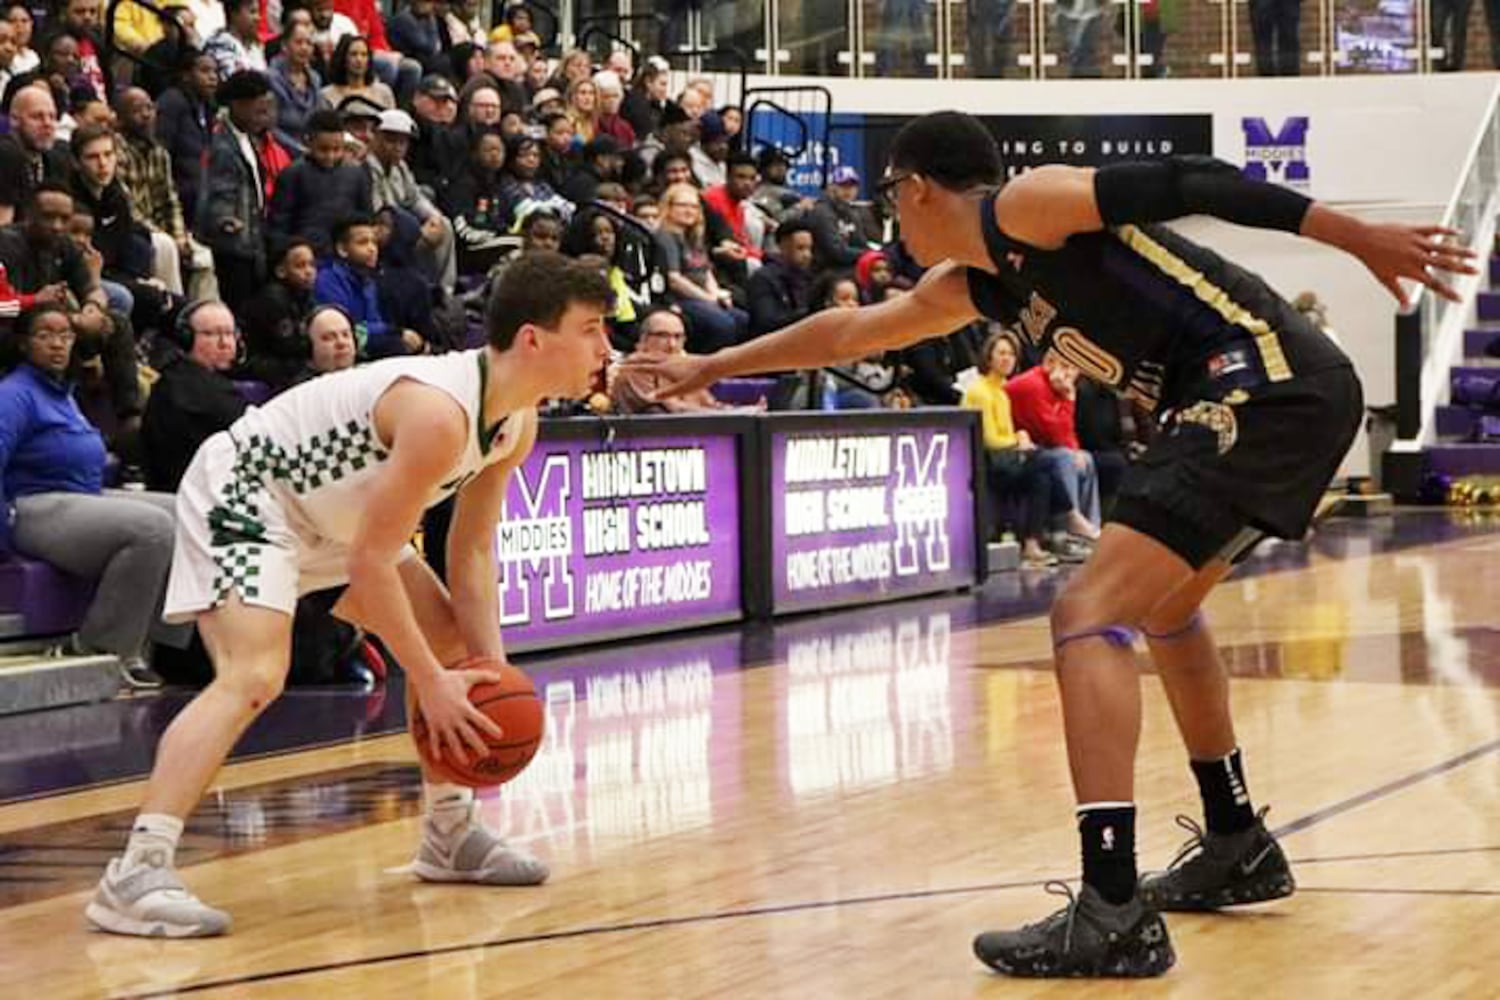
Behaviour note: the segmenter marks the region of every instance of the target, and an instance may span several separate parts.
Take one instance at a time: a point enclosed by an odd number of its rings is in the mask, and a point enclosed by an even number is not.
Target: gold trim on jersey
[[[1293,375],[1276,331],[1268,323],[1233,300],[1225,290],[1212,283],[1207,277],[1134,225],[1122,225],[1115,231],[1121,242],[1168,276],[1193,292],[1198,299],[1213,309],[1227,321],[1244,329],[1252,335],[1268,378],[1273,382],[1289,380]]]

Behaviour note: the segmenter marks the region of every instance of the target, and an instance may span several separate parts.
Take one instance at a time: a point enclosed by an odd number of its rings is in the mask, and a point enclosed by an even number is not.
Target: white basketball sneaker
[[[544,861],[518,848],[508,846],[503,839],[485,827],[479,820],[477,804],[469,803],[466,818],[450,832],[444,833],[431,815],[424,817],[422,825],[422,842],[413,865],[413,872],[424,881],[516,886],[528,886],[542,884],[551,874]]]
[[[231,922],[228,914],[204,904],[186,888],[174,868],[153,862],[149,856],[127,869],[122,858],[111,859],[85,914],[90,924],[97,929],[124,935],[177,938],[221,935],[228,932]]]

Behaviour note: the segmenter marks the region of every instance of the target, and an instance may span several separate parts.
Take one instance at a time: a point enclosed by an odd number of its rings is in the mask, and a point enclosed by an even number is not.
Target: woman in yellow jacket
[[[985,449],[984,464],[990,493],[991,525],[1001,524],[1005,498],[1019,497],[1023,505],[1020,528],[1023,567],[1034,568],[1056,565],[1058,559],[1042,547],[1041,538],[1053,504],[1053,474],[1047,462],[1025,431],[1014,428],[1005,382],[1018,366],[1018,342],[1012,334],[1002,331],[989,335],[980,351],[979,376],[964,391],[962,406],[980,411]]]

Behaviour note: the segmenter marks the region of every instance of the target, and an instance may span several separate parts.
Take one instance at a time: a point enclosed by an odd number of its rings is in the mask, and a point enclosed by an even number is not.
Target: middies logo
[[[1242,117],[1245,146],[1244,174],[1253,179],[1275,182],[1299,189],[1306,189],[1311,181],[1306,149],[1310,118],[1305,116],[1287,118],[1278,132],[1273,133],[1264,117]]]
[[[892,504],[897,533],[895,548],[895,567],[897,576],[909,576],[924,572],[943,572],[949,570],[951,552],[947,521],[948,507],[945,480],[949,454],[949,435],[935,433],[926,443],[926,450],[919,450],[919,439],[913,435],[900,435],[897,440],[897,483],[892,495]],[[925,566],[923,556],[918,545],[925,547]]]
[[[572,521],[567,515],[567,503],[571,495],[571,466],[568,454],[549,455],[533,483],[524,465],[513,472],[512,483],[520,495],[520,510],[508,510],[496,530],[501,625],[523,624],[533,621],[532,594],[534,584],[542,587],[543,620],[567,619],[575,614],[574,576],[568,561],[572,553]]]

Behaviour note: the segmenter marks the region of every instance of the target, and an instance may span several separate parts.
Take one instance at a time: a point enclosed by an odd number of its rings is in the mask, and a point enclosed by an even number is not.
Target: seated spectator
[[[353,367],[357,361],[357,339],[352,320],[340,306],[330,304],[315,307],[306,320],[304,339],[308,344],[309,358],[296,381],[300,382],[320,375]]]
[[[365,164],[371,178],[374,209],[379,211],[389,208],[412,217],[420,227],[420,241],[416,249],[417,258],[433,281],[446,292],[451,292],[456,281],[457,269],[455,236],[452,225],[418,186],[411,167],[404,161],[416,131],[416,124],[409,114],[400,110],[383,112]]]
[[[860,178],[856,169],[842,165],[833,171],[830,182],[822,197],[818,199],[810,214],[820,268],[852,268],[866,251],[876,248],[880,239],[880,230],[868,210],[854,204],[859,192]]]
[[[571,204],[561,197],[552,186],[538,176],[542,156],[539,141],[524,135],[508,139],[503,170],[502,187],[507,213],[514,219],[519,206],[526,202],[556,207],[560,211],[565,207],[571,210]]]
[[[503,113],[502,99],[498,89],[488,77],[481,77],[466,86],[465,91],[460,95],[459,108],[460,116],[470,132],[498,129]]]
[[[587,52],[580,49],[571,49],[564,53],[559,62],[555,73],[547,82],[547,86],[565,94],[574,83],[584,80],[591,80],[594,70],[591,56]]]
[[[413,330],[424,343],[424,349],[462,349],[465,330],[438,329],[436,300],[451,301],[435,289],[431,281],[415,263],[413,249],[419,242],[415,218],[386,209],[375,215],[377,240],[379,253],[376,276],[381,312],[395,328]],[[452,313],[444,313],[444,317],[453,318]]]
[[[525,113],[531,106],[531,92],[526,86],[527,60],[521,56],[514,44],[510,40],[490,41],[486,51],[485,72],[499,85],[505,110]]]
[[[572,81],[566,89],[564,97],[565,112],[573,124],[577,143],[586,144],[594,139],[598,133],[599,125],[599,106],[598,91],[591,77]]]
[[[637,143],[638,136],[633,126],[620,112],[625,95],[625,88],[619,76],[610,70],[603,70],[595,74],[594,82],[598,97],[600,111],[597,124],[598,133],[614,138],[622,150],[632,149]]]
[[[334,0],[334,7],[337,12],[346,16],[354,23],[357,33],[367,38],[373,50],[377,73],[394,90],[398,105],[410,100],[423,74],[422,63],[404,56],[394,48],[387,36],[385,21],[378,0]]]
[[[34,20],[30,5],[24,0],[11,0],[0,7],[0,11],[13,33],[13,43],[15,51],[8,68],[13,77],[35,71],[40,66],[40,57],[33,47],[34,33]]]
[[[661,209],[659,197],[643,191],[632,199],[631,215],[646,228],[653,232],[658,228],[661,216]]]
[[[509,3],[504,10],[502,23],[495,26],[488,36],[491,41],[512,41],[519,36],[533,31],[533,24],[531,12],[524,2]]]
[[[1047,459],[1056,461],[1068,503],[1067,529],[1072,535],[1091,541],[1099,536],[1100,506],[1097,472],[1091,455],[1082,449],[1075,428],[1075,404],[1078,369],[1050,351],[1039,365],[1005,383],[1016,428],[1027,432]]]
[[[360,96],[382,109],[390,109],[396,106],[395,96],[389,85],[378,79],[374,70],[373,55],[368,38],[350,33],[339,40],[329,60],[327,81],[320,94],[323,105],[336,109],[349,97]],[[319,0],[326,4],[328,0]]]
[[[743,150],[744,146],[742,132],[744,123],[743,110],[739,105],[726,105],[718,109],[719,114],[730,142],[730,150]]]
[[[451,0],[447,5],[443,20],[450,46],[480,42],[485,39],[485,33],[479,11],[479,0]]]
[[[505,161],[505,142],[497,131],[477,131],[472,134],[466,168],[453,179],[443,192],[440,199],[443,209],[452,220],[458,244],[458,271],[465,276],[484,274],[514,247],[513,239],[508,236],[511,224],[501,171]]]
[[[321,77],[313,66],[315,51],[312,26],[298,24],[288,28],[283,35],[281,52],[271,61],[269,79],[277,104],[276,133],[281,144],[298,156],[306,151],[303,142],[309,117],[318,109],[323,86]]]
[[[103,59],[104,48],[99,30],[102,20],[103,0],[62,0],[60,7],[62,16],[57,35],[68,35],[75,41],[78,73],[81,80],[98,100],[106,100],[109,90]]]
[[[210,145],[215,117],[214,102],[219,83],[217,65],[210,54],[188,50],[184,55],[181,70],[172,84],[157,100],[156,136],[169,153],[172,165],[172,177],[186,226],[190,228],[196,218],[200,180],[204,157]]]
[[[175,496],[149,493],[105,491],[102,487],[107,452],[97,430],[87,422],[74,398],[68,374],[76,335],[65,308],[51,301],[36,307],[21,317],[22,365],[0,381],[0,551],[12,550],[50,563],[76,576],[97,581],[95,595],[69,651],[76,653],[104,652],[118,656],[126,683],[139,688],[159,687],[162,682],[146,663],[146,645],[158,620],[172,556]]]
[[[435,0],[413,0],[389,22],[389,36],[391,43],[397,51],[421,64],[424,73],[440,73],[444,71],[444,33],[437,17]]]
[[[333,0],[312,0],[308,7],[314,31],[313,38],[318,54],[317,62],[325,71],[330,69],[336,51],[345,40],[352,37],[363,37],[352,19],[336,10]],[[369,65],[372,55],[366,39],[366,68],[374,71]],[[338,100],[326,102],[331,106],[337,107]],[[325,81],[329,74],[324,71]]]
[[[1051,509],[1056,469],[1024,430],[1017,430],[1012,420],[1010,401],[1004,384],[1015,370],[1020,352],[1012,334],[1001,332],[990,335],[980,355],[979,376],[964,389],[962,406],[980,411],[984,446],[984,470],[990,490],[991,523],[997,531],[1003,524],[1004,500],[1018,498],[1024,507],[1018,531],[1021,540],[1023,567],[1039,568],[1057,564],[1057,560],[1042,544]]]
[[[191,54],[197,52],[207,35],[198,30],[197,15],[188,0],[169,0],[162,5],[163,13],[159,20],[139,4],[131,4],[134,9],[142,11],[150,20],[159,22],[158,37],[144,51],[141,64],[135,69],[133,82],[156,100],[175,83]]]
[[[791,215],[811,210],[814,202],[786,184],[791,165],[790,157],[776,145],[766,145],[756,157],[759,179],[757,187],[750,200],[777,224]]]
[[[272,281],[247,304],[242,314],[246,353],[245,372],[279,391],[289,385],[299,376],[306,363],[309,350],[302,326],[314,307],[313,291],[318,271],[314,247],[306,239],[294,238],[286,243],[275,261]]]
[[[643,142],[659,130],[670,103],[670,67],[663,58],[655,57],[643,66],[635,85],[626,95],[621,106],[620,113],[630,124],[639,140]]]
[[[19,295],[21,308],[37,305],[65,305],[76,341],[73,352],[80,361],[100,358],[117,426],[115,448],[134,465],[135,442],[142,405],[133,331],[128,316],[109,309],[108,300],[96,273],[92,273],[82,251],[65,236],[74,214],[74,199],[68,187],[46,180],[34,188],[23,211],[21,224],[0,228],[0,264],[5,270],[8,284]],[[0,320],[0,332],[7,322]]]
[[[338,113],[321,109],[308,119],[307,155],[295,162],[279,176],[270,204],[267,226],[274,246],[294,238],[302,238],[310,242],[320,257],[332,253],[332,229],[340,220],[358,215],[369,215],[373,210],[370,175],[362,166],[345,162],[345,140],[343,126]]]
[[[689,184],[675,184],[668,187],[661,197],[661,221],[656,234],[661,268],[665,275],[670,301],[680,307],[689,320],[689,346],[696,353],[710,353],[744,340],[748,329],[749,315],[734,305],[731,291],[721,288],[714,274],[705,240],[703,215],[698,191]]]
[[[620,242],[616,225],[609,215],[597,209],[584,209],[574,216],[562,243],[563,252],[576,257],[593,256],[601,260],[614,297],[614,307],[610,319],[611,342],[619,349],[630,350],[637,342],[637,310],[649,305],[649,296],[639,293],[633,288],[620,262]]]
[[[218,431],[228,428],[249,406],[240,394],[228,373],[235,364],[240,350],[240,333],[234,316],[222,302],[200,301],[185,305],[173,331],[178,350],[163,368],[148,400],[142,428],[147,482],[152,489],[174,492],[202,442]]]
[[[149,233],[136,222],[132,208],[132,198],[118,176],[118,150],[116,135],[107,126],[91,125],[76,132],[70,143],[77,165],[73,187],[75,207],[93,216],[95,223],[93,242],[103,258],[103,277],[128,288],[134,303],[132,318],[138,328],[157,330],[165,315],[175,309],[176,299],[169,294],[162,278],[153,274],[154,257]]]
[[[426,344],[416,331],[395,326],[389,321],[382,306],[376,279],[380,250],[375,220],[366,216],[343,220],[334,230],[335,256],[321,263],[314,287],[314,299],[319,304],[333,304],[342,307],[364,335],[363,352],[372,358],[422,353]]]
[[[230,78],[220,87],[219,99],[229,109],[211,138],[194,229],[197,238],[212,249],[223,301],[233,310],[241,309],[266,281],[265,214],[270,168],[262,153],[274,119],[274,102],[267,79],[263,73],[245,71]]]
[[[185,290],[182,279],[185,261],[195,295],[206,288],[216,296],[217,288],[211,252],[190,237],[174,183],[171,156],[156,136],[157,108],[147,92],[138,88],[128,88],[117,100],[117,112],[120,125],[119,176],[132,197],[132,212],[150,230],[156,260],[154,271],[174,295],[182,296]]]
[[[678,397],[660,400],[652,399],[652,393],[661,385],[661,377],[628,367],[620,367],[614,375],[610,389],[611,400],[617,412],[628,414],[659,413],[688,413],[720,411],[732,408],[715,398],[708,388]],[[686,331],[682,315],[674,309],[657,306],[641,320],[639,342],[633,357],[656,359],[685,353]]]
[[[700,186],[707,189],[723,185],[727,180],[727,161],[730,150],[730,139],[717,112],[707,111],[698,120],[698,141],[689,148],[693,171],[699,182]]]
[[[732,153],[728,160],[727,179],[724,184],[707,189],[702,196],[706,208],[721,221],[731,234],[731,247],[725,252],[729,260],[744,265],[744,270],[753,275],[763,259],[767,233],[765,218],[750,200],[759,181],[755,160],[746,153]]]
[[[439,193],[455,172],[459,170],[466,157],[467,138],[457,126],[460,96],[450,79],[433,74],[423,78],[413,99],[412,112],[418,127],[417,135],[412,139],[407,160],[418,183],[435,193]]]
[[[0,226],[16,222],[20,210],[38,184],[46,181],[63,182],[67,180],[71,164],[67,144],[58,142],[57,104],[50,90],[44,84],[22,87],[12,98],[9,115],[9,135],[0,136]]]
[[[560,194],[580,207],[594,200],[599,186],[604,183],[619,181],[624,164],[623,153],[616,140],[608,136],[600,136],[583,146],[581,161],[565,179]]]
[[[805,220],[794,218],[782,224],[775,234],[779,255],[768,260],[750,279],[747,288],[747,299],[752,337],[778,330],[806,316],[812,311],[813,275],[811,268],[813,257],[813,241],[810,226]]]
[[[894,274],[890,261],[881,250],[871,250],[860,256],[855,266],[855,278],[859,289],[860,301],[864,304],[875,304],[885,300],[887,289],[894,287]]]
[[[579,162],[577,138],[572,120],[563,112],[552,112],[541,115],[541,125],[545,132],[541,149],[542,158],[537,177],[548,183],[552,188],[560,193],[567,178]]]
[[[219,79],[227,81],[231,76],[244,71],[266,72],[268,68],[265,52],[260,42],[257,0],[224,0],[225,26],[208,38],[203,50],[213,58],[217,66]]]

